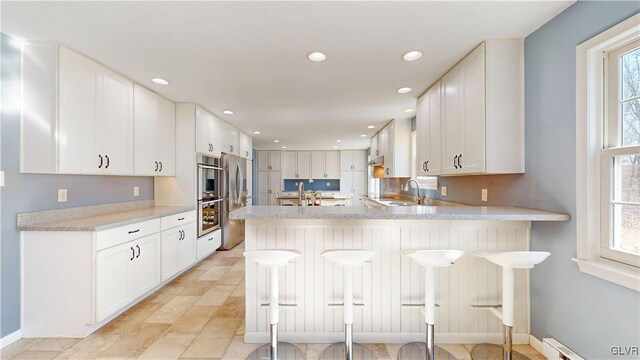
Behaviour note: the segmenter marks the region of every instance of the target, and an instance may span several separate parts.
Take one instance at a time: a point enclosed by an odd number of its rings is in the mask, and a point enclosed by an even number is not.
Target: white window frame
[[[581,271],[640,292],[640,268],[622,263],[603,256],[602,247],[604,241],[603,234],[609,235],[609,228],[600,224],[609,211],[608,203],[605,203],[602,192],[611,176],[610,171],[602,171],[603,167],[616,152],[626,152],[620,148],[604,150],[606,102],[605,76],[606,64],[603,60],[603,53],[616,48],[640,38],[640,14],[637,14],[579,45],[576,49],[576,171],[576,213],[577,235],[577,257],[573,260],[577,262]]]

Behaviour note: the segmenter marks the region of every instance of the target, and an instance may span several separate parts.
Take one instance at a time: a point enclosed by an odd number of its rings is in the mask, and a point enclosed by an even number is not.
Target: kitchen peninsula
[[[354,302],[365,304],[354,308],[354,337],[359,342],[401,343],[424,340],[425,324],[418,307],[403,307],[402,304],[419,304],[424,302],[424,274],[420,267],[403,254],[418,249],[459,249],[466,253],[453,267],[437,271],[437,301],[436,341],[442,343],[471,343],[486,342],[501,343],[501,321],[487,311],[471,309],[472,304],[499,304],[501,291],[501,271],[495,264],[471,255],[475,251],[502,251],[529,250],[530,228],[534,221],[567,221],[570,215],[512,207],[428,206],[368,207],[290,207],[254,206],[231,212],[231,218],[246,219],[245,250],[266,249],[293,249],[302,253],[302,257],[284,267],[280,274],[280,302],[298,306],[282,308],[279,335],[282,340],[298,343],[336,342],[343,338],[342,307],[329,305],[342,302],[342,269],[319,255],[325,250],[347,248],[372,250],[377,254],[370,263],[354,270]],[[259,343],[268,341],[268,308],[260,305],[268,300],[268,272],[258,268],[254,262],[246,262],[246,342]],[[529,275],[527,271],[517,271],[516,276],[514,343],[528,343],[530,331]]]

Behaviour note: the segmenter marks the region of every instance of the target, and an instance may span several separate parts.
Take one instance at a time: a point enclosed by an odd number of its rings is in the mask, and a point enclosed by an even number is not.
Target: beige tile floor
[[[0,351],[0,359],[224,359],[239,360],[244,358],[259,345],[243,343],[244,293],[244,260],[242,256],[243,246],[239,246],[229,251],[215,253],[180,276],[85,339],[23,339]],[[376,352],[380,359],[395,359],[401,344],[368,344],[370,348]],[[316,359],[328,344],[298,344],[308,359]],[[470,359],[470,345],[442,345],[459,359]],[[528,345],[516,345],[515,349],[535,360],[541,360],[545,358]]]

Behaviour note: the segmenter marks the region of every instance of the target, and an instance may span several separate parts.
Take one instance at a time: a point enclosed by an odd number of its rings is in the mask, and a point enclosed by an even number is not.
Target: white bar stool
[[[292,344],[283,342],[278,342],[278,337],[277,328],[279,320],[279,306],[297,306],[294,304],[279,304],[279,298],[278,271],[280,267],[284,266],[289,263],[292,259],[302,255],[299,251],[292,250],[267,249],[263,250],[253,250],[244,252],[245,259],[256,262],[260,266],[269,267],[269,281],[270,285],[269,294],[269,303],[264,305],[269,306],[270,336],[270,343],[262,346],[257,349],[250,354],[246,359],[255,360],[300,359],[304,359],[304,355],[299,348]]]
[[[471,352],[472,358],[477,360],[486,359],[523,360],[529,358],[524,355],[512,350],[512,329],[514,325],[515,303],[515,269],[530,269],[545,260],[550,254],[549,252],[535,251],[517,251],[513,252],[478,252],[473,255],[484,258],[502,267],[502,305],[471,306],[477,309],[487,309],[503,321],[504,326],[503,341],[503,346],[492,344],[484,344],[476,345]]]
[[[417,250],[406,255],[425,268],[425,304],[403,304],[403,306],[408,306],[419,307],[423,312],[427,326],[426,333],[426,343],[417,342],[406,344],[399,349],[398,360],[423,360],[448,359],[455,360],[456,358],[445,350],[435,346],[434,339],[435,311],[436,306],[435,299],[435,276],[437,267],[449,267],[465,253],[459,250]]]
[[[370,350],[362,345],[353,343],[353,335],[352,331],[353,319],[353,268],[357,266],[362,266],[366,262],[372,259],[376,254],[372,251],[357,249],[341,249],[337,250],[328,250],[322,253],[322,256],[343,267],[343,304],[336,305],[343,305],[343,313],[345,328],[345,341],[333,344],[326,348],[321,354],[319,359],[328,360],[334,360],[343,359],[347,360],[358,359],[377,359],[374,353]]]

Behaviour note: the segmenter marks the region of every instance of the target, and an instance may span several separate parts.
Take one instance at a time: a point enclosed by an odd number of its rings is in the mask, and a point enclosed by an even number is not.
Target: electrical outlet
[[[133,189],[133,195],[134,197],[138,197],[140,194],[140,190],[138,186],[135,186]]]
[[[487,202],[488,200],[488,189],[482,189],[481,195],[481,199],[483,202]]]
[[[441,196],[447,196],[447,187],[445,186],[441,186]]]
[[[331,186],[329,181],[328,183],[327,181],[326,186],[329,187]]]
[[[58,189],[58,202],[67,202],[67,189]]]

